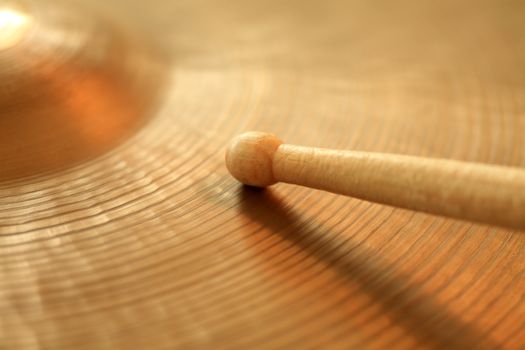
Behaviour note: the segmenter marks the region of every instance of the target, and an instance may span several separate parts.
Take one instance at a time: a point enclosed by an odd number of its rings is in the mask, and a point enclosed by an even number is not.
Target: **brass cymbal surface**
[[[0,41],[0,106],[2,113],[0,124],[0,161],[3,165],[0,175],[0,180],[12,180],[69,167],[94,157],[115,146],[143,124],[153,107],[155,95],[158,91],[162,81],[158,74],[162,62],[149,52],[146,47],[125,30],[83,7],[77,8],[68,3],[39,1],[9,2],[0,9],[0,22],[3,26]]]
[[[525,236],[520,232],[389,207],[304,188],[278,184],[264,191],[243,187],[229,175],[224,163],[224,150],[233,136],[252,129],[272,133],[289,143],[317,147],[393,153],[525,167],[525,39],[524,3],[512,0],[454,1],[252,0],[118,0],[68,2],[11,2],[9,11],[0,10],[1,35],[0,68],[0,348],[23,349],[517,349],[525,347]]]

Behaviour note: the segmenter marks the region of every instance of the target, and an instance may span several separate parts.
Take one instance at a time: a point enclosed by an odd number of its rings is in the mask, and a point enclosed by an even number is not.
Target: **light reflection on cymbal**
[[[133,133],[151,114],[160,91],[162,67],[162,62],[137,40],[125,31],[91,14],[63,3],[49,3],[35,0],[19,11],[23,7],[10,5],[0,9],[0,120],[0,181],[16,179],[65,168],[94,157],[113,147]]]
[[[8,7],[0,8],[0,50],[7,48],[14,45],[22,39],[31,25],[31,18],[20,9]]]

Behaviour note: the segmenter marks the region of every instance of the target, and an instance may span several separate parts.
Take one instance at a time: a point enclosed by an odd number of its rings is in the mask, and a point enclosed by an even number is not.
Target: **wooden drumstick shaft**
[[[448,160],[386,154],[317,149],[283,144],[276,151],[273,162],[274,177],[278,181],[310,187],[384,204],[441,215],[505,226],[521,229],[525,227],[525,171],[502,167]]]
[[[525,170],[514,168],[441,159],[436,159],[399,155],[323,149],[282,144],[278,139],[270,135],[261,133],[247,133],[238,138],[230,147],[226,158],[228,167],[234,176],[244,183],[257,186],[266,186],[279,181],[323,190],[384,204],[446,216],[520,229],[525,229]]]

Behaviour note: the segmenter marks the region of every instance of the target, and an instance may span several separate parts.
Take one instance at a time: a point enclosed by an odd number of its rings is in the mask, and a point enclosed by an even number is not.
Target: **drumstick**
[[[525,170],[507,167],[442,159],[435,159],[412,156],[366,152],[335,150],[288,145],[273,135],[259,132],[249,132],[236,137],[229,146],[226,152],[226,165],[231,174],[238,180],[246,185],[265,187],[280,182],[300,185],[358,198],[369,201],[424,212],[518,229],[525,229]]]

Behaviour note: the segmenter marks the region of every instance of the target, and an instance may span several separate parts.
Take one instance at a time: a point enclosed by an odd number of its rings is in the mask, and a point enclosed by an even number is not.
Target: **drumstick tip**
[[[228,146],[225,156],[226,165],[232,176],[242,183],[246,185],[261,187],[269,186],[277,182],[273,174],[273,159],[276,151],[283,142],[278,138],[271,134],[260,132],[248,132],[235,137]]]

